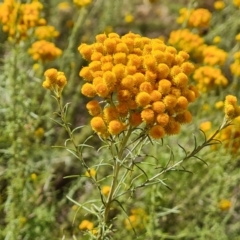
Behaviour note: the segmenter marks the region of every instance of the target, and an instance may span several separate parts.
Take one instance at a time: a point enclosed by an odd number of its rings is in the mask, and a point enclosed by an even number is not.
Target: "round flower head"
[[[150,94],[150,100],[151,102],[155,102],[161,100],[162,96],[162,94],[157,90],[153,90]]]
[[[151,99],[149,94],[145,92],[140,92],[136,97],[136,102],[139,106],[143,107],[147,106],[150,102]]]
[[[158,77],[161,79],[163,79],[167,78],[170,72],[170,70],[167,64],[163,63],[160,63],[158,66]]]
[[[100,106],[98,101],[94,100],[93,100],[89,102],[88,102],[86,106],[86,107],[88,110],[90,115],[95,116],[99,115],[101,112],[101,106]]]
[[[180,96],[177,100],[176,107],[175,105],[175,110],[178,112],[180,112],[187,109],[189,103],[188,102],[187,98],[183,96]]]
[[[47,70],[46,70],[44,74],[45,77],[49,79],[49,81],[53,84],[55,83],[58,75],[58,73],[57,69],[52,68]]]
[[[180,124],[184,124],[189,123],[192,121],[192,114],[187,110],[182,113],[178,114],[175,118],[175,120],[179,122]]]
[[[181,88],[183,88],[187,85],[188,81],[188,79],[187,75],[183,73],[180,73],[176,75],[173,80],[176,84],[178,86]]]
[[[110,122],[112,120],[118,119],[119,116],[117,108],[112,106],[107,106],[109,107],[105,107],[103,111],[103,115],[104,119],[106,122]]]
[[[166,107],[166,109],[171,109],[175,107],[177,103],[177,99],[176,96],[175,96],[171,94],[167,95],[163,100],[163,101]]]
[[[109,96],[110,92],[109,89],[106,84],[102,83],[100,83],[96,85],[95,90],[98,96],[105,98]]]
[[[159,113],[161,114],[158,114],[156,119],[158,124],[162,126],[163,127],[167,125],[169,121],[169,117],[170,118],[168,114],[164,113]]]
[[[170,92],[172,83],[168,80],[166,79],[162,79],[159,83],[158,89],[160,93],[162,93],[164,95],[168,94]]]
[[[176,121],[175,120],[172,116],[171,118],[170,116],[168,124],[164,127],[165,129],[166,134],[170,135],[174,135],[179,133],[180,129],[180,123]]]
[[[141,113],[137,112],[133,112],[133,114],[132,112],[129,119],[129,123],[133,126],[137,126],[141,124],[142,122],[142,120]]]
[[[165,133],[165,132],[164,128],[160,125],[156,125],[152,127],[149,131],[150,138],[151,137],[155,139],[159,139],[163,137]]]
[[[96,95],[96,91],[93,85],[89,83],[85,83],[82,87],[81,89],[81,93],[86,96],[89,97],[95,97]]]
[[[93,79],[92,72],[91,74],[91,69],[88,67],[84,67],[80,70],[79,75],[79,76],[83,78],[85,80],[91,82]]]
[[[143,111],[142,109],[141,116],[142,120],[148,124],[153,123],[154,121],[154,116],[155,118],[153,110],[149,109],[144,109]]]
[[[111,135],[117,135],[122,132],[125,128],[124,124],[121,121],[117,120],[113,120],[109,123],[108,128],[108,130]]]
[[[161,101],[156,101],[152,104],[152,108],[155,113],[164,113],[165,109],[165,104]]]
[[[149,82],[145,82],[141,83],[141,84],[139,88],[140,91],[149,93],[149,94],[153,91],[153,87],[151,83]]]
[[[97,133],[104,134],[107,129],[104,121],[102,117],[96,116],[98,117],[93,117],[90,122],[90,124],[93,130]]]

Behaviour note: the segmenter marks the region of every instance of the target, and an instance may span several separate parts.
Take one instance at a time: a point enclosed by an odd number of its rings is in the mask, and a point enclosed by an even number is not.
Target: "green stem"
[[[118,149],[115,157],[113,152],[112,151],[113,155],[114,163],[113,172],[113,176],[111,186],[111,188],[106,202],[104,214],[104,224],[107,225],[108,221],[109,214],[114,197],[116,193],[116,188],[118,181],[119,173],[124,160],[124,151],[125,149],[132,132],[132,128],[130,127],[128,130],[127,134],[124,137],[121,143],[119,150]],[[99,240],[103,239],[103,232],[101,232],[99,237],[98,238]],[[111,142],[111,146],[115,146],[112,144]]]

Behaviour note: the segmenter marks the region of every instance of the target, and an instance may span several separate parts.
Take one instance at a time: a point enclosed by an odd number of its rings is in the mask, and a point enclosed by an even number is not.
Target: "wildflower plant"
[[[88,200],[82,204],[69,197],[68,198],[93,219],[94,225],[86,219],[78,226],[94,239],[110,239],[115,230],[115,223],[118,219],[118,215],[112,217],[112,209],[119,209],[126,213],[125,201],[130,197],[134,197],[137,190],[158,184],[167,185],[162,177],[166,172],[174,170],[181,169],[183,162],[191,158],[201,159],[196,154],[207,146],[219,143],[215,136],[230,124],[232,120],[238,116],[240,112],[235,97],[228,96],[225,105],[225,119],[217,131],[208,138],[206,137],[202,144],[198,145],[196,138],[193,150],[187,151],[184,147],[180,146],[185,153],[185,157],[178,161],[164,165],[153,155],[143,153],[148,144],[161,144],[166,136],[179,134],[182,124],[191,123],[192,115],[188,108],[190,103],[195,102],[199,95],[195,86],[189,84],[189,76],[194,70],[193,64],[188,61],[189,55],[183,51],[177,51],[174,47],[168,46],[162,41],[158,39],[150,39],[133,33],[129,33],[121,37],[115,33],[96,35],[96,43],[90,44],[82,43],[78,49],[83,58],[90,63],[81,69],[79,74],[85,82],[81,88],[81,93],[91,99],[85,106],[91,116],[90,125],[92,129],[97,135],[103,145],[96,151],[101,152],[107,151],[110,157],[101,159],[91,165],[84,158],[85,149],[95,148],[87,143],[92,136],[82,143],[77,142],[74,135],[82,126],[72,129],[70,124],[67,120],[68,103],[63,106],[62,99],[62,91],[67,81],[63,73],[51,68],[44,73],[46,78],[43,83],[43,87],[51,90],[58,104],[59,110],[56,114],[58,118],[54,120],[67,131],[69,137],[63,146],[78,159],[86,170],[85,176],[91,180],[98,193],[99,198]],[[140,215],[134,211],[125,221],[128,227],[133,229],[137,228]],[[149,176],[148,168],[154,169]],[[105,168],[111,169],[106,173]],[[106,188],[106,181],[109,185]]]

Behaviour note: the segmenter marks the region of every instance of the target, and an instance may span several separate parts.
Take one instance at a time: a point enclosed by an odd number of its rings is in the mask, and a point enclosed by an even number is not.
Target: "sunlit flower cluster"
[[[187,22],[187,26],[193,28],[204,28],[209,27],[211,18],[212,17],[211,12],[207,9],[201,8],[195,9],[191,9],[184,8],[180,9],[180,15],[178,19],[177,20],[178,23],[183,24],[181,23]]]
[[[134,20],[134,16],[131,14],[126,14],[124,19],[126,23],[132,23]]]
[[[231,205],[232,205],[230,200],[226,199],[222,199],[219,203],[219,206],[220,210],[225,211],[230,209]]]
[[[240,76],[240,51],[239,51],[235,53],[234,56],[234,62],[230,65],[230,69],[232,74],[238,77]]]
[[[141,208],[131,209],[131,214],[124,222],[126,229],[130,230],[138,228],[139,229],[144,229],[148,220],[148,216],[144,209]]]
[[[235,6],[240,8],[240,0],[233,0],[233,3]]]
[[[224,129],[218,134],[216,138],[222,142],[222,144],[230,153],[235,154],[239,153],[240,145],[240,117],[236,117],[233,121],[232,124]]]
[[[67,84],[67,80],[64,73],[56,70],[57,69],[52,68],[45,71],[44,75],[46,78],[42,85],[44,88],[49,89],[52,91],[53,91],[58,94],[61,93],[61,92],[66,84]]]
[[[24,39],[26,38],[28,33],[27,32],[29,29],[41,24],[40,12],[43,7],[43,5],[37,0],[33,1],[30,3],[26,3],[22,4],[17,1],[13,0],[4,0],[4,1],[0,6],[0,23],[4,26],[2,27],[3,31],[8,33],[10,39],[19,40]]]
[[[41,40],[46,39],[44,40],[48,39],[52,39],[59,36],[59,32],[56,30],[54,26],[46,25],[48,26],[42,26],[36,27],[35,31],[34,33],[37,38],[37,39]]]
[[[80,7],[84,7],[90,4],[91,4],[92,0],[73,0],[73,1],[76,5]]]
[[[195,70],[193,77],[193,78],[197,83],[197,87],[201,92],[205,92],[212,89],[217,88],[215,87],[225,86],[228,84],[228,80],[226,78],[222,73],[222,72],[219,68],[215,68],[210,66],[202,66]]]
[[[79,229],[82,230],[92,230],[94,228],[94,224],[91,222],[87,220],[83,220],[79,225]]]
[[[224,1],[220,0],[219,1],[215,1],[214,4],[214,8],[217,10],[223,10],[221,9],[225,8],[225,4]]]
[[[181,30],[172,31],[170,34],[170,36],[168,42],[171,46],[172,45],[179,50],[181,50],[185,51],[190,54],[191,57],[193,58],[201,61],[202,59],[202,53],[204,49],[206,46],[204,43],[204,39],[202,38],[197,34],[192,33],[189,29],[179,29]]]
[[[225,64],[227,57],[228,53],[223,50],[213,45],[209,45],[211,46],[206,46],[203,51],[203,55],[204,59],[203,62],[208,65],[212,66],[217,65],[221,66]]]
[[[29,54],[31,54],[33,59],[36,60],[49,61],[53,60],[58,57],[62,54],[62,50],[56,47],[54,43],[49,42],[45,40],[41,40],[34,42],[29,50]]]
[[[147,130],[150,136],[157,139],[163,137],[165,133],[170,135],[179,133],[181,124],[188,123],[192,120],[192,116],[188,110],[188,104],[195,101],[198,96],[197,89],[193,86],[188,84],[188,75],[194,71],[194,65],[187,61],[189,55],[183,51],[178,52],[174,47],[166,46],[162,40],[158,39],[150,39],[133,33],[129,33],[120,38],[118,34],[114,33],[110,33],[108,37],[104,34],[96,35],[96,43],[90,45],[84,44],[80,45],[79,50],[84,59],[91,62],[89,65],[81,69],[80,75],[86,82],[81,89],[82,94],[90,98],[97,96],[101,97],[105,101],[106,105],[102,107],[98,100],[91,100],[86,106],[89,112],[93,117],[90,123],[93,130],[102,136],[117,135],[123,131],[129,126],[136,127],[143,123],[144,129]]]
[[[237,105],[237,97],[236,97],[232,95],[227,95],[225,99],[224,105],[224,109],[225,115],[226,118],[231,120],[239,116],[240,116],[240,106]]]

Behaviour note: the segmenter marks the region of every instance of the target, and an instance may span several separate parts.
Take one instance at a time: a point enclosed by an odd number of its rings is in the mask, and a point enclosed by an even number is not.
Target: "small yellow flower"
[[[37,178],[37,174],[36,173],[33,173],[31,174],[31,178],[34,182]]]
[[[224,199],[223,199],[219,202],[219,206],[220,210],[225,211],[230,209],[231,205],[232,205],[230,200]]]
[[[35,136],[39,139],[40,139],[44,136],[44,132],[45,132],[43,128],[41,127],[37,129],[36,129],[34,133]]]
[[[129,14],[127,14],[126,16],[125,14],[125,19],[124,19],[126,23],[131,23],[135,20],[134,19],[133,15]]]
[[[74,211],[76,211],[79,207],[77,205],[73,205],[71,209]]]
[[[92,230],[94,228],[94,224],[91,222],[87,220],[83,220],[79,225],[79,229],[82,230]]]
[[[160,125],[155,125],[149,130],[149,134],[152,138],[157,139],[159,139],[163,137],[165,133],[165,132],[164,128]]]
[[[94,169],[89,169],[89,170],[85,172],[85,176],[90,177],[95,177],[96,173],[96,170]]]
[[[73,1],[76,5],[80,7],[84,7],[90,4],[91,4],[92,0],[73,0]]]
[[[235,38],[236,41],[240,42],[240,33],[236,35]]]
[[[102,194],[106,196],[108,196],[109,192],[110,192],[111,188],[110,186],[103,186],[102,189]]]
[[[108,126],[108,129],[109,133],[113,135],[117,135],[121,133],[125,128],[124,124],[121,121],[117,120],[114,120],[110,121],[110,122]]]
[[[224,1],[215,1],[214,4],[214,8],[217,10],[223,10],[221,9],[225,8],[225,4]]]
[[[151,99],[149,94],[145,92],[140,92],[136,97],[136,102],[139,106],[143,107],[147,106],[150,102]]]
[[[218,109],[220,109],[224,107],[224,102],[223,101],[219,101],[215,103],[215,107]]]
[[[98,101],[94,100],[90,101],[89,101],[86,106],[86,107],[88,110],[90,115],[95,116],[99,115],[101,112],[101,106],[100,106]]]
[[[213,39],[213,43],[215,44],[219,44],[221,41],[221,37],[219,36],[215,36]]]
[[[106,125],[102,117],[98,116],[94,117],[93,117],[90,122],[90,124],[93,130],[98,133],[102,133],[102,134],[106,132],[107,128],[106,129]]]
[[[31,56],[32,54],[32,58],[37,61],[40,60],[47,61],[51,61],[58,57],[62,54],[62,50],[56,47],[55,44],[45,40],[39,40],[32,44],[31,49],[30,47],[28,51]]]
[[[200,129],[205,132],[209,130],[210,130],[212,125],[210,121],[207,121],[200,124]]]

